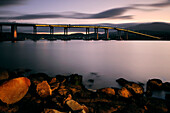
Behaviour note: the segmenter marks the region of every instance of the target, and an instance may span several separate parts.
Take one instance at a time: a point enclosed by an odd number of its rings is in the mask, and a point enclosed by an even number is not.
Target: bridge
[[[58,25],[42,24],[30,24],[14,23],[0,23],[0,35],[2,32],[2,26],[11,26],[11,33],[12,39],[16,40],[17,38],[17,27],[20,26],[29,26],[33,27],[33,34],[37,34],[37,27],[49,27],[50,29],[50,34],[52,34],[53,36],[54,32],[54,28],[56,27],[60,28],[64,28],[64,35],[68,35],[68,28],[86,28],[86,35],[88,35],[91,27],[92,28],[94,29],[94,33],[96,34],[96,39],[99,39],[99,34],[98,29],[104,29],[106,38],[109,39],[109,30],[117,30],[119,35],[121,34],[121,31],[126,32],[126,37],[128,40],[128,33],[136,34],[139,35],[155,39],[160,39],[162,38],[158,37],[142,33],[136,32],[134,31],[121,28],[112,27],[98,26],[91,26],[75,25]]]

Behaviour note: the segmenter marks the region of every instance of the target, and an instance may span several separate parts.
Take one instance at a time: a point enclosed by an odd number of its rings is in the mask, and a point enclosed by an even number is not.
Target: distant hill
[[[128,27],[128,29],[133,30],[139,30],[154,31],[159,31],[170,32],[170,24],[168,23],[154,22],[156,23],[149,23],[141,24],[130,27]]]

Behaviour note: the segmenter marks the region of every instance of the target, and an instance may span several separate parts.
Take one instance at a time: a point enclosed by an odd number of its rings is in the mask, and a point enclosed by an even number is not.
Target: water
[[[170,42],[166,41],[85,41],[81,40],[65,41],[48,41],[44,40],[35,42],[31,41],[19,41],[15,43],[7,42],[0,42],[0,67],[8,68],[12,69],[21,68],[26,68],[31,69],[37,72],[43,72],[47,73],[51,76],[54,76],[58,74],[65,74],[65,75],[74,73],[83,74],[83,81],[86,86],[92,89],[95,89],[105,87],[119,87],[115,80],[121,77],[130,80],[138,82],[146,83],[148,79],[153,78],[159,78],[164,81],[170,81]],[[87,79],[94,79],[94,83],[89,83]]]

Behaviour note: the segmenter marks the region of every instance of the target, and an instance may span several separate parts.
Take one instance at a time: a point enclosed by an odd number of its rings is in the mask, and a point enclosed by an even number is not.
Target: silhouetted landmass
[[[94,24],[92,25],[101,26],[106,26],[123,28],[138,32],[154,36],[160,37],[162,41],[163,40],[170,40],[170,24],[168,23],[154,22],[156,23],[149,23],[139,24],[135,23],[119,24],[111,24],[107,23],[99,24]],[[30,39],[36,41],[41,39],[54,40],[60,39],[61,40],[72,40],[76,39],[77,40],[97,40],[95,32],[88,35],[81,33],[77,33],[69,35],[62,35],[57,34],[53,35],[48,34],[32,34],[30,31],[30,29],[24,29],[23,27],[23,31],[18,30],[18,36],[16,40],[21,40]],[[120,36],[116,30],[109,30],[109,39],[106,38],[106,34],[105,36],[103,29],[99,29],[99,40],[155,40],[155,39],[139,35],[128,33],[128,37],[127,38],[127,33],[123,32],[122,31]],[[0,41],[8,41],[12,40],[10,32],[4,32],[0,34]],[[85,29],[79,28],[73,28],[69,29],[69,32],[80,32],[84,31],[85,33]],[[47,27],[41,27],[38,30],[39,33],[42,32],[48,32],[49,28]],[[56,28],[56,30],[63,31],[63,28]],[[90,29],[90,30],[92,33],[94,29]],[[25,31],[27,32],[25,34],[24,30]],[[7,31],[5,30],[3,29],[3,31]],[[31,26],[30,28],[32,29]],[[31,33],[28,33],[29,32]]]

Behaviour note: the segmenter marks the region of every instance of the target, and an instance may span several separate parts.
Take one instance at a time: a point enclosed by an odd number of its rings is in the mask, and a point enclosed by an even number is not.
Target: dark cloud
[[[135,4],[132,6],[140,6],[153,7],[165,7],[170,6],[170,0],[166,0],[159,3],[149,4]]]
[[[0,0],[0,6],[4,6],[15,5],[21,4],[26,0]]]
[[[74,12],[67,12],[56,14],[44,13],[34,14],[30,14],[18,16],[12,17],[0,17],[0,19],[18,20],[24,20],[39,19],[45,19],[60,18],[65,18],[80,19],[105,19],[109,18],[116,19],[132,19],[132,16],[130,15],[126,16],[122,16],[122,14],[123,14],[127,11],[134,8],[129,7],[124,7],[122,8],[117,8],[104,11],[99,13],[93,14],[80,13]]]

